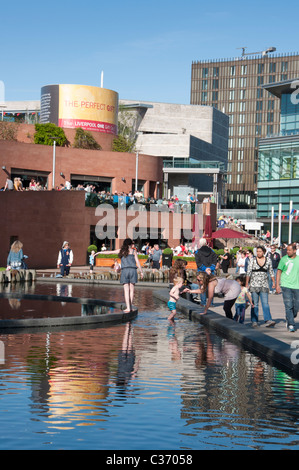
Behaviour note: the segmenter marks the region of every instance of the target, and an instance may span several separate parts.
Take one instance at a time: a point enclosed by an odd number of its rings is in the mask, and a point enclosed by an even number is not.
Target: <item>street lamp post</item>
[[[138,173],[139,157],[139,152],[137,149],[136,154],[136,166],[135,183],[135,192],[139,191],[138,190]],[[138,132],[136,133],[137,139],[139,135],[142,135],[142,132]]]
[[[52,177],[52,189],[55,189],[55,182],[56,160],[56,137],[51,137],[49,138],[53,139],[53,160]]]
[[[138,190],[138,169],[139,157],[139,153],[137,149],[136,156],[136,166],[135,183],[135,192],[139,191]]]

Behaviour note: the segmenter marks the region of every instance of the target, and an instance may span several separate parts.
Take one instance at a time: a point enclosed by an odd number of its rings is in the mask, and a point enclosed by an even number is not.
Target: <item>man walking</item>
[[[271,261],[273,269],[275,281],[276,281],[277,269],[281,258],[279,253],[276,251],[276,247],[275,245],[271,245],[270,247],[270,251],[267,256],[268,256]],[[272,281],[269,275],[269,285],[270,293],[274,293],[272,291]]]
[[[276,279],[276,291],[278,294],[282,291],[285,309],[287,329],[291,332],[295,332],[295,323],[294,319],[297,315],[299,308],[299,256],[296,255],[296,244],[292,243],[287,246],[287,255],[280,260],[278,267]]]
[[[160,267],[162,259],[162,252],[160,249],[158,244],[156,244],[155,243],[154,248],[152,255],[152,262],[153,260],[152,268],[155,269],[160,269]]]

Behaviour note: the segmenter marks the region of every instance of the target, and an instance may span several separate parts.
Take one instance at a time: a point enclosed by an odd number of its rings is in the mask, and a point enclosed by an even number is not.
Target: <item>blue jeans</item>
[[[258,322],[258,312],[259,308],[258,306],[259,302],[259,298],[261,301],[263,312],[264,322],[268,321],[272,319],[268,302],[268,292],[251,292],[252,299],[254,304],[254,308],[251,309],[251,321],[254,322]]]
[[[294,317],[296,317],[299,309],[299,289],[293,289],[281,286],[281,288],[283,296],[283,300],[285,308],[286,319],[288,326],[295,326]]]
[[[190,283],[192,284],[188,287],[192,290],[198,289],[199,285],[198,287],[198,284],[194,283]],[[193,298],[197,296],[197,294],[192,294]]]
[[[205,306],[207,302],[207,292],[205,292],[201,294],[200,293],[201,305]],[[211,306],[215,306],[214,303],[214,299],[213,297],[211,304]]]
[[[236,303],[235,305],[236,309],[234,319],[235,321],[239,321],[240,323],[244,323],[245,316],[246,304],[247,303],[238,304]]]

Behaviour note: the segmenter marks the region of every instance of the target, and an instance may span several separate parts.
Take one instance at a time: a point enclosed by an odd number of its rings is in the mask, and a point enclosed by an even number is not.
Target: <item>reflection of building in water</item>
[[[61,333],[42,334],[35,336],[34,343],[17,341],[18,335],[12,335],[11,341],[7,344],[6,353],[8,360],[5,364],[10,367],[9,361],[18,359],[28,374],[28,369],[34,378],[31,384],[32,392],[31,396],[32,404],[32,410],[36,417],[36,413],[47,413],[47,424],[57,428],[70,429],[78,423],[89,426],[92,422],[105,420],[105,416],[108,412],[108,405],[109,387],[112,381],[118,359],[117,352],[122,346],[122,341],[126,326],[122,324],[113,327],[95,328],[85,331],[65,331]]]
[[[182,402],[182,416],[190,426],[202,421],[202,414],[212,412],[211,420],[216,409],[229,416],[234,415],[243,420],[247,419],[251,422],[255,419],[261,419],[261,410],[265,410],[265,397],[271,397],[272,393],[271,385],[273,380],[273,371],[272,367],[226,340],[210,334],[208,330],[202,330],[198,335],[189,351],[195,367],[184,371],[181,382]]]
[[[110,307],[102,305],[84,304],[82,304],[81,307],[81,316],[97,315],[104,314],[113,313],[114,309]]]

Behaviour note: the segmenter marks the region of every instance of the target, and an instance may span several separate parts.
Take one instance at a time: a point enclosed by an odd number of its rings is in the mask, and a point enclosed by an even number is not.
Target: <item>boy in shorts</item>
[[[173,320],[177,312],[176,311],[176,302],[179,298],[180,294],[180,290],[184,284],[184,280],[180,277],[176,277],[173,281],[174,285],[170,291],[170,295],[169,300],[167,304],[168,308],[171,312],[168,318],[168,320]]]

